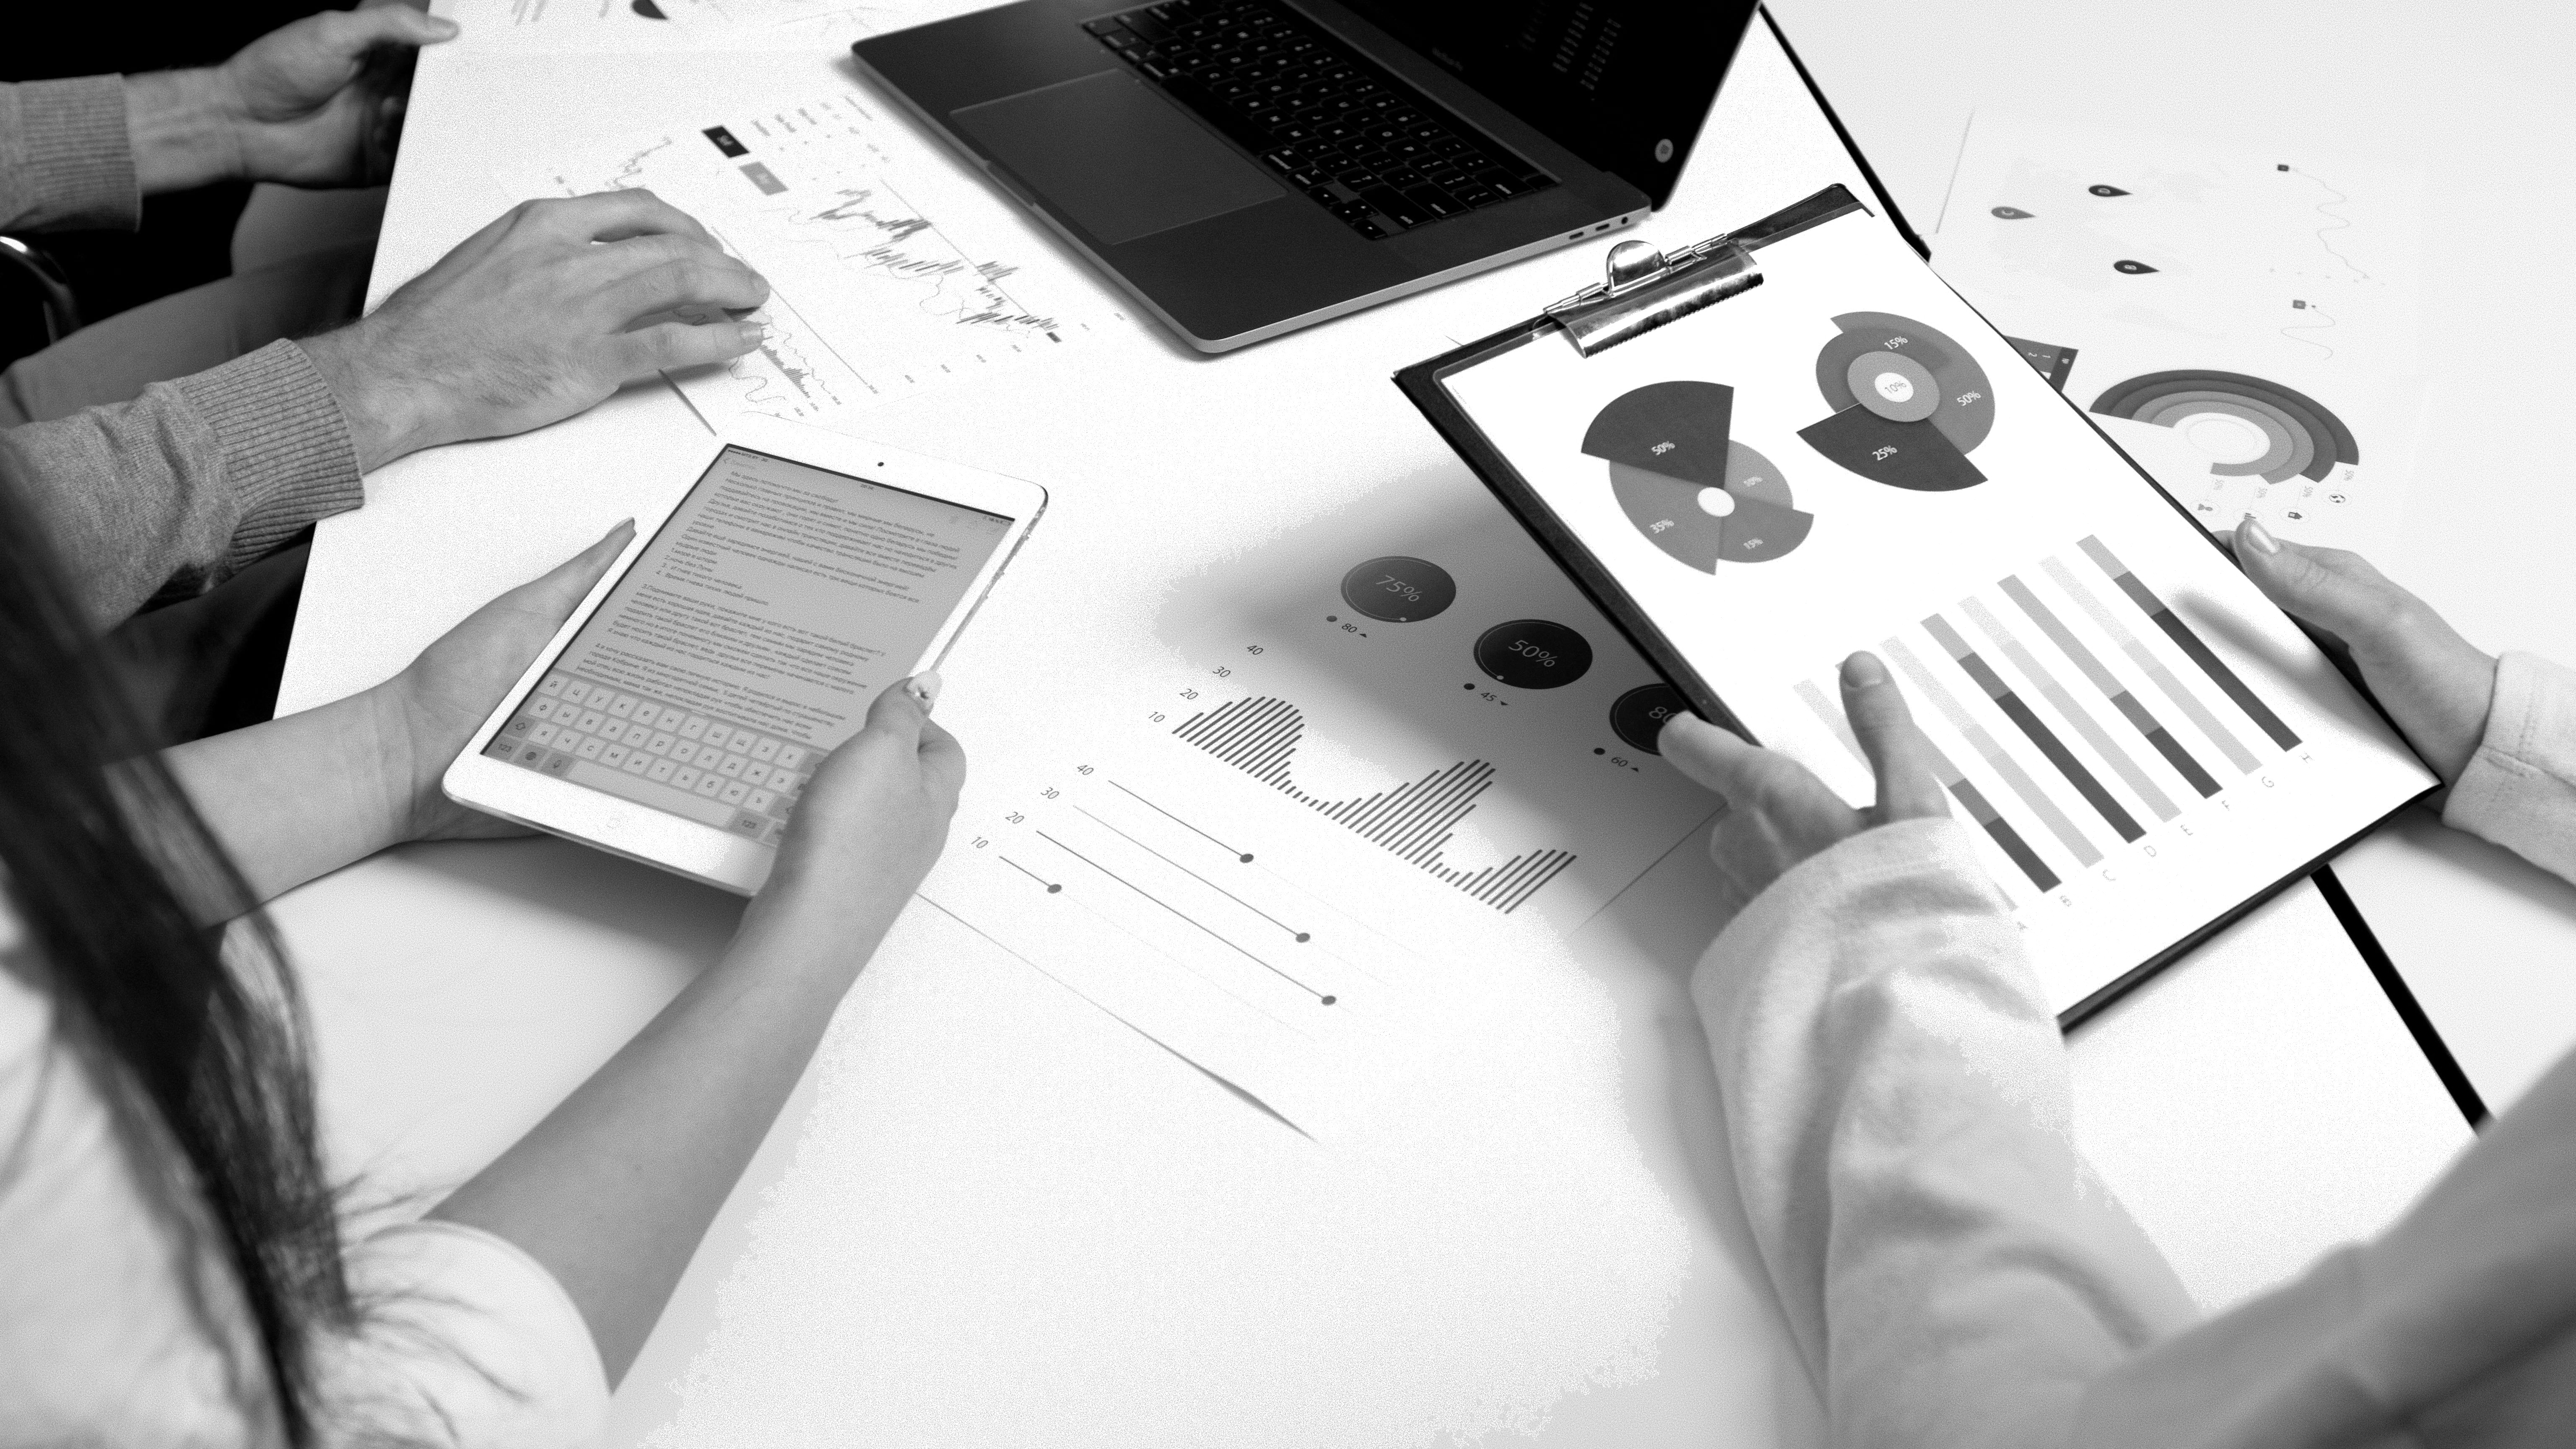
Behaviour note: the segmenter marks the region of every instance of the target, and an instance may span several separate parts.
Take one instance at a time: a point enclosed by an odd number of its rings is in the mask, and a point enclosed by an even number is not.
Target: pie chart
[[[1897,314],[1857,312],[1835,316],[1836,336],[1822,347],[1816,360],[1816,383],[1833,416],[1800,431],[1800,437],[1835,463],[1873,481],[1913,491],[1948,491],[1974,486],[1986,478],[1966,457],[1985,441],[1995,423],[1992,390],[1985,373],[1966,349],[1936,329]]]
[[[1805,541],[1816,520],[1798,509],[1781,471],[1762,453],[1730,437],[1733,388],[1712,382],[1676,381],[1652,384],[1621,395],[1600,412],[1588,429],[1582,451],[1607,463],[1612,491],[1628,521],[1651,543],[1678,562],[1713,575],[1721,562],[1759,563],[1785,556]]]
[[[2212,459],[2210,473],[2221,476],[2256,476],[2275,484],[2301,475],[2322,482],[2336,465],[2358,463],[2358,446],[2351,432],[2334,413],[2302,393],[2253,376],[2215,371],[2166,371],[2129,379],[2105,391],[2091,407],[2093,412],[2172,428]]]

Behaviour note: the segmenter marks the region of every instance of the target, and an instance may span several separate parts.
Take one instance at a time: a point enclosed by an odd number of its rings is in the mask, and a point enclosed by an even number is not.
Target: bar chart
[[[2210,800],[2264,764],[2264,754],[2299,747],[2300,737],[2167,599],[2093,536],[1881,638],[1879,647],[1934,740],[1934,764],[1943,786],[2025,880],[2043,894],[2059,888],[2071,868],[2090,871],[2115,851],[2183,818],[2190,802]],[[1830,676],[1800,681],[1794,691],[1864,768],[1868,762],[1837,702]],[[1940,747],[1944,738],[1967,746],[1966,766]]]

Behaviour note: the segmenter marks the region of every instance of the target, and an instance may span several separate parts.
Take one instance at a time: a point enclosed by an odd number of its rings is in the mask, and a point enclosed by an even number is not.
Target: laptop
[[[1639,222],[1667,200],[1754,12],[1754,0],[1183,0],[1117,8],[1112,0],[1022,0],[856,43],[858,64],[1076,247],[1170,329],[1202,352],[1227,351]]]

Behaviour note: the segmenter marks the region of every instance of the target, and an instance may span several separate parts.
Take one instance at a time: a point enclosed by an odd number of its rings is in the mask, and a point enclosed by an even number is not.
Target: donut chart
[[[2226,372],[2188,370],[2153,373],[2130,379],[2107,389],[2091,406],[2093,412],[2174,429],[2212,459],[2210,473],[2220,476],[2256,476],[2275,484],[2300,476],[2323,481],[2336,466],[2360,461],[2354,435],[2332,411],[2300,392],[2256,377]]]
[[[1607,463],[1612,493],[1631,525],[1661,552],[1690,567],[1713,575],[1721,562],[1760,563],[1786,556],[1806,540],[1816,519],[1798,508],[1781,471],[1762,453],[1729,437],[1734,389],[1714,382],[1676,381],[1652,384],[1623,394],[1604,407],[1587,430],[1582,451]]]
[[[1834,317],[1837,334],[1820,349],[1815,366],[1818,391],[1834,415],[1801,431],[1800,437],[1839,466],[1877,482],[1912,491],[1952,491],[1982,483],[1986,478],[1966,457],[1990,435],[1995,421],[1992,389],[1986,374],[1965,348],[1940,331],[1895,313],[1853,312]]]
[[[1403,556],[1385,556],[1365,561],[1346,572],[1340,591],[1345,601],[1354,611],[1383,622],[1405,623],[1429,619],[1446,610],[1457,598],[1455,579],[1444,569],[1428,560]]]

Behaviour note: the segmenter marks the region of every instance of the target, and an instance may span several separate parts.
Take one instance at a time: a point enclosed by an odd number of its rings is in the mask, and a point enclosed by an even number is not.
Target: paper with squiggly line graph
[[[697,129],[665,128],[592,144],[547,162],[501,172],[502,185],[523,198],[645,187],[688,212],[772,283],[771,300],[751,316],[769,329],[759,351],[731,363],[671,375],[713,427],[749,413],[833,426],[875,406],[951,380],[1070,350],[1118,317],[1092,282],[1054,255],[1002,201],[936,162],[910,160],[889,148],[904,144],[856,95],[825,96]]]

